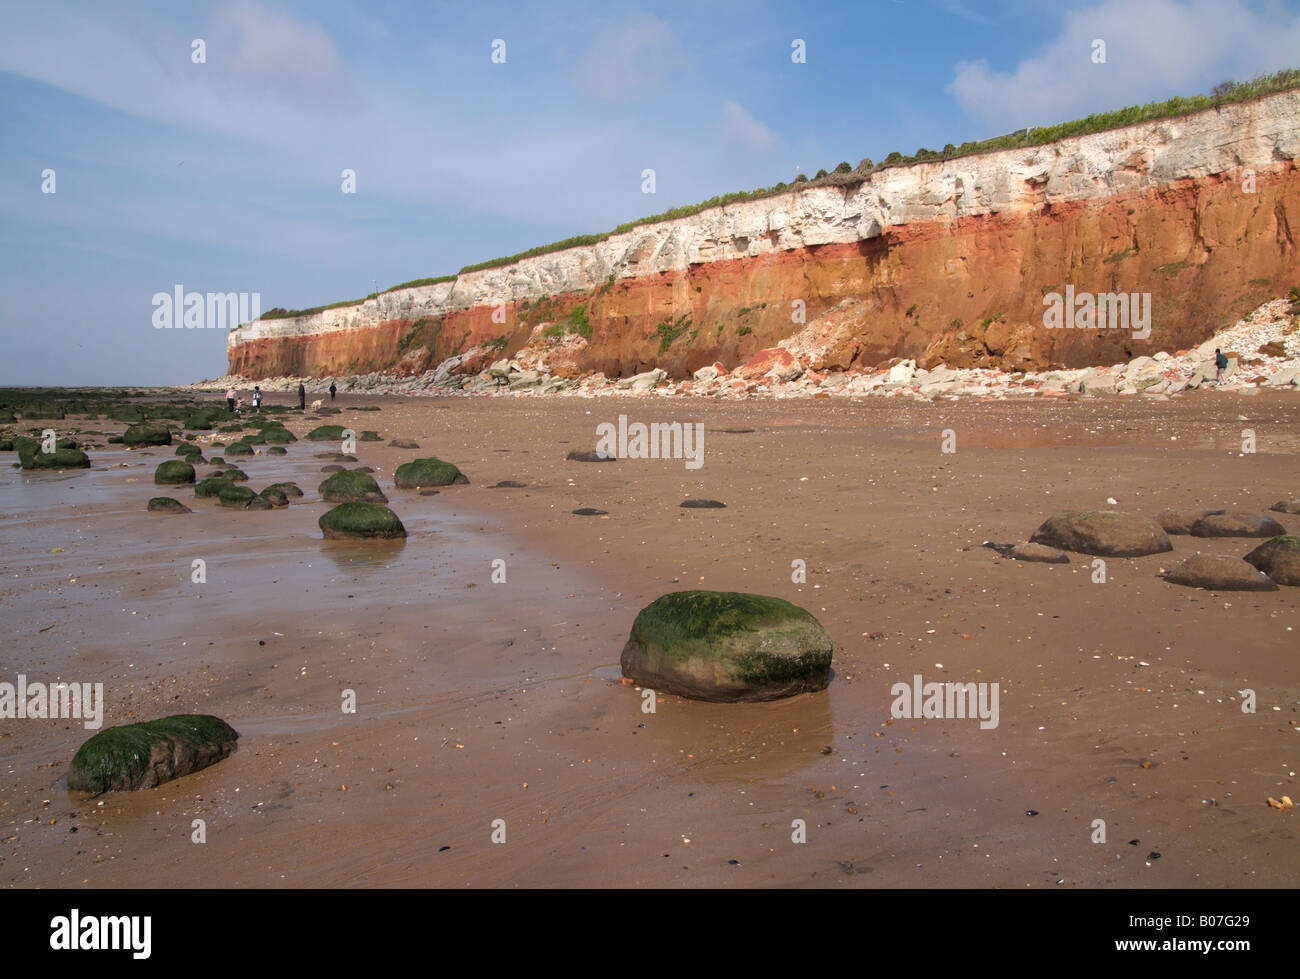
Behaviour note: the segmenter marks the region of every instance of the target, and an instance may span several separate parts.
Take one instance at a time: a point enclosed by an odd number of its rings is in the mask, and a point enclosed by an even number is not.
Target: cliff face
[[[491,357],[513,354],[546,323],[591,333],[586,345],[567,343],[555,373],[626,375],[658,366],[678,377],[717,360],[732,366],[781,341],[821,369],[871,368],[898,356],[957,366],[1083,366],[1194,346],[1272,296],[1300,283],[1296,236],[1300,221],[1300,92],[1295,92],[1030,148],[878,171],[859,183],[804,189],[637,228],[602,242],[459,276],[455,281],[381,294],[377,299],[300,318],[260,320],[232,332],[228,340],[229,372],[252,378],[338,375],[381,370],[414,375],[492,340]],[[1044,296],[1069,287],[1077,293],[1150,293],[1151,329],[1145,340],[1126,329],[1049,330],[1043,326]]]

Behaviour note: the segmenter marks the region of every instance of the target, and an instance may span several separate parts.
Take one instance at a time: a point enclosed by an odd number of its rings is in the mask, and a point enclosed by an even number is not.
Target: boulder
[[[916,370],[916,365],[914,361],[906,360],[891,367],[888,372],[888,382],[892,384],[904,384],[908,383],[912,380]]]
[[[252,445],[244,441],[239,441],[231,444],[224,449],[225,454],[229,456],[252,456],[256,453]]]
[[[1155,520],[1168,534],[1181,535],[1187,535],[1191,533],[1191,528],[1200,520],[1207,516],[1223,514],[1224,510],[1199,509],[1187,510],[1165,509],[1155,516]]]
[[[293,482],[276,482],[267,487],[268,490],[273,489],[282,491],[287,497],[294,498],[301,497],[304,495],[302,490]]]
[[[1280,501],[1269,508],[1271,511],[1292,514],[1300,514],[1300,499],[1289,499]]]
[[[172,438],[170,430],[164,425],[142,422],[128,427],[122,436],[122,443],[130,447],[168,445],[172,444]]]
[[[394,447],[406,449],[416,449],[420,448],[419,444],[412,440],[403,438],[395,438],[388,443],[389,447]]]
[[[386,503],[387,499],[374,478],[370,474],[354,470],[342,470],[331,475],[319,485],[319,492],[326,502],[338,503],[356,501]]]
[[[320,426],[312,430],[305,436],[307,440],[316,441],[340,441],[344,438],[345,426],[333,424]]]
[[[298,440],[291,432],[284,428],[278,425],[276,426],[268,426],[262,430],[263,439],[267,444],[281,445],[294,443]]]
[[[829,682],[833,642],[812,614],[782,599],[752,594],[708,591],[682,591],[662,596],[638,613],[620,659],[623,674],[644,686],[694,699],[725,702],[769,700],[826,688]]]
[[[195,483],[196,476],[194,467],[188,462],[179,459],[162,462],[155,470],[154,479],[155,484],[164,485],[189,484]]]
[[[695,499],[688,499],[679,504],[679,508],[688,508],[693,509],[698,508],[702,509],[709,508],[726,508],[726,504],[720,501],[709,499],[697,498]]]
[[[239,734],[225,722],[211,715],[186,714],[167,717],[152,721],[105,729],[84,742],[73,757],[67,778],[68,789],[98,794],[110,791],[149,788],[207,767],[223,759],[236,749]]]
[[[90,461],[85,452],[75,448],[56,447],[54,452],[42,451],[39,443],[34,440],[14,440],[18,450],[21,467],[25,470],[58,470],[90,467]],[[32,447],[27,446],[28,442],[32,443]]]
[[[218,504],[223,507],[237,509],[249,509],[256,495],[251,489],[228,482],[227,485],[220,488],[217,494]]]
[[[1286,534],[1286,529],[1279,522],[1270,517],[1238,512],[1209,514],[1198,521],[1189,529],[1192,537],[1251,537],[1268,538]]]
[[[1029,542],[1019,542],[1003,555],[1013,560],[1030,562],[1053,563],[1069,564],[1069,557],[1062,551],[1040,544]]]
[[[172,513],[188,513],[192,512],[189,508],[182,504],[178,501],[170,497],[155,497],[148,500],[147,509],[149,512]]]
[[[770,376],[780,381],[794,380],[802,374],[803,368],[789,350],[779,347],[761,349],[731,373],[734,377],[746,380],[754,380],[761,377]]]
[[[218,497],[222,489],[234,486],[234,483],[223,476],[219,477],[210,477],[199,482],[195,486],[195,497],[210,498]]]
[[[622,389],[629,389],[635,391],[646,391],[651,390],[667,377],[667,371],[656,368],[618,381],[617,386]]]
[[[1277,591],[1277,586],[1271,578],[1240,558],[1230,556],[1210,555],[1197,553],[1188,558],[1164,575],[1165,580],[1175,584],[1217,591]]]
[[[1266,574],[1274,581],[1281,585],[1295,586],[1300,585],[1300,537],[1292,535],[1281,535],[1260,545],[1246,555],[1244,560]]]
[[[267,487],[258,494],[260,498],[264,499],[274,507],[278,508],[288,506],[288,496],[283,490],[275,487]]]
[[[1031,538],[1031,542],[1074,552],[1100,556],[1129,557],[1148,555],[1172,550],[1172,546],[1162,527],[1149,517],[1116,511],[1069,511],[1054,515],[1041,525]]]
[[[435,458],[417,459],[398,466],[394,474],[394,481],[397,488],[414,488],[433,487],[457,484],[468,484],[468,480],[454,465]]]
[[[367,502],[346,502],[334,507],[319,518],[318,523],[325,539],[336,540],[379,539],[405,539],[406,532],[400,520],[394,512],[382,504]]]
[[[511,377],[507,386],[507,390],[516,391],[538,386],[542,381],[542,376],[537,370],[526,370],[515,374]]]

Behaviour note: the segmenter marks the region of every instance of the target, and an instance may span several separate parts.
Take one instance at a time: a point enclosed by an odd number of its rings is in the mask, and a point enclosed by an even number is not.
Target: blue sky
[[[1207,91],[1220,80],[1300,65],[1300,0],[860,0],[842,3],[693,0],[681,3],[539,2],[117,2],[50,2],[0,12],[0,94],[0,384],[170,384],[221,375],[226,365],[222,330],[154,330],[151,297],[180,285],[198,292],[261,292],[262,305],[298,308],[345,299],[678,206],[899,150],[908,153],[1174,95]],[[641,171],[656,169],[657,194],[641,193]],[[341,193],[342,169],[356,170],[357,193]],[[1095,37],[1107,41],[1106,65],[1089,59]],[[45,169],[56,171],[56,194],[40,192]],[[806,42],[806,64],[790,60],[795,38]],[[192,62],[193,39],[206,43],[206,64]],[[505,41],[505,63],[490,59],[495,39]]]

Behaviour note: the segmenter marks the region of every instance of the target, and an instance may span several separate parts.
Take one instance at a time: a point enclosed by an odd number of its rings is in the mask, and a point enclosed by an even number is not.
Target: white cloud
[[[600,31],[577,65],[578,85],[589,94],[602,98],[615,99],[634,94],[651,95],[656,83],[678,69],[683,61],[681,43],[667,24],[651,14],[637,13],[624,22]]]
[[[232,0],[213,11],[212,22],[215,36],[209,44],[208,62],[227,67],[243,82],[251,87],[269,89],[291,97],[327,98],[338,93],[341,80],[340,60],[332,40],[318,24],[296,21],[253,0]]]
[[[1025,126],[1047,125],[1088,114],[1178,94],[1194,94],[1228,78],[1242,80],[1264,72],[1294,66],[1300,46],[1300,15],[1258,15],[1239,0],[1105,0],[1066,14],[1060,34],[1039,53],[1022,61],[1010,72],[993,71],[985,60],[959,62],[948,88],[966,112],[990,126],[990,135]],[[1092,63],[1093,41],[1106,41],[1106,63]]]
[[[723,108],[722,136],[726,142],[738,145],[744,149],[759,152],[772,149],[779,141],[775,134],[764,125],[756,120],[740,105],[733,101],[727,101]]]

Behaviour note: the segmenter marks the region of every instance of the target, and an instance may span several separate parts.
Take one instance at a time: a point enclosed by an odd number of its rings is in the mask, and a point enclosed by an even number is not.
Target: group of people
[[[225,393],[229,411],[233,414],[244,410],[244,403],[235,388],[231,386]],[[252,396],[252,410],[259,413],[264,395],[259,385],[255,385]],[[306,392],[304,384],[300,383],[298,387],[299,409],[306,409]],[[335,399],[337,390],[336,385],[331,381],[329,392],[331,401]]]

